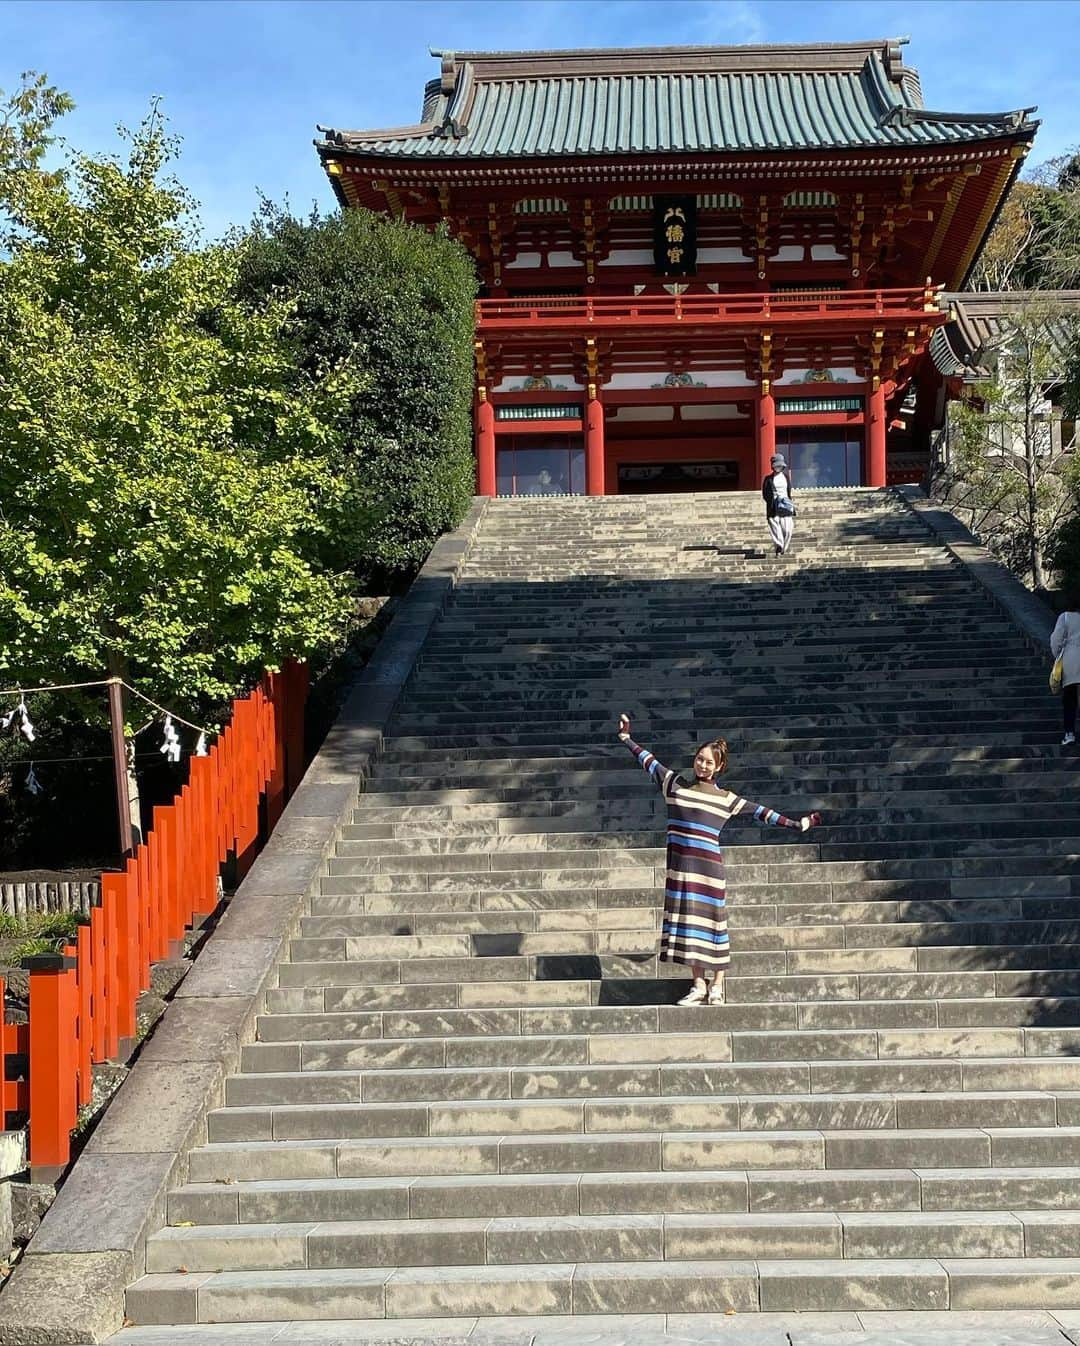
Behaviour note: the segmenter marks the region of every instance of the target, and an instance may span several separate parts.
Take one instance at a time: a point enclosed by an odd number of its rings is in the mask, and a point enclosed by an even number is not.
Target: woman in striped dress
[[[690,966],[694,981],[690,991],[678,1004],[719,1004],[724,1002],[724,974],[730,962],[730,945],[727,931],[725,878],[720,833],[730,818],[742,814],[764,824],[789,827],[804,832],[822,821],[816,812],[795,821],[722,788],[715,781],[728,767],[728,744],[720,738],[701,745],[694,758],[694,783],[688,784],[680,775],[659,763],[652,753],[631,740],[629,717],[620,716],[619,737],[662,790],[668,813],[665,899],[659,959]]]

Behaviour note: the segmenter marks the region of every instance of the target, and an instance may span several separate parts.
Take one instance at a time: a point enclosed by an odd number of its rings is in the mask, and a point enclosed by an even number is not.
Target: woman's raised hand
[[[621,713],[619,719],[618,737],[624,741],[628,739],[630,734],[630,719],[625,713]]]
[[[820,813],[815,812],[803,817],[800,822],[801,831],[808,831],[810,828],[822,825],[822,818]]]

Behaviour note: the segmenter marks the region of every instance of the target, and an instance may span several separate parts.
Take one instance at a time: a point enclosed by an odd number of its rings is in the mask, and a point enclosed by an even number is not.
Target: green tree
[[[53,140],[51,129],[59,118],[75,106],[69,95],[48,84],[46,77],[31,71],[23,73],[19,88],[9,96],[0,89],[0,174],[40,170],[40,162]]]
[[[972,273],[970,288],[977,290],[1009,290],[1068,289],[1080,287],[1080,152],[1075,150],[1035,167],[1027,176],[1014,185]]]
[[[991,377],[949,408],[947,459],[936,489],[950,509],[959,514],[1009,565],[1038,589],[1046,587],[1046,566],[1059,531],[1074,510],[1077,470],[1072,457],[1073,435],[1060,407],[1066,358],[1073,330],[1071,313],[1049,298],[1019,302],[1003,311],[992,348],[983,353]]]
[[[472,421],[475,272],[469,253],[445,235],[359,209],[303,221],[268,202],[242,241],[241,296],[253,302],[282,291],[296,297],[291,328],[304,354],[305,366],[312,371],[351,355],[368,378],[351,398],[345,435],[350,458],[349,489],[370,524],[356,554],[357,570],[369,580],[408,575],[417,568],[438,536],[458,522],[474,490]]]
[[[292,311],[282,298],[251,305],[238,299],[238,253],[230,247],[198,248],[191,200],[166,171],[175,152],[155,110],[118,157],[73,156],[66,175],[42,174],[32,151],[0,179],[0,206],[11,219],[8,260],[0,261],[0,680],[27,685],[120,673],[181,714],[229,698],[264,667],[338,641],[350,611],[350,583],[339,560],[355,551],[358,520],[346,516],[338,425],[360,383],[348,359],[301,368],[287,331]]]

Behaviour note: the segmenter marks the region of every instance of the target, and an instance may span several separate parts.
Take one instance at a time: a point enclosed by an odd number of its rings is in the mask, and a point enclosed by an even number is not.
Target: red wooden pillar
[[[493,406],[487,398],[483,397],[478,401],[476,411],[476,427],[477,493],[481,496],[494,497],[496,492],[495,414]]]
[[[866,485],[873,487],[884,487],[886,483],[886,416],[884,387],[880,384],[870,393],[867,403],[866,428]]]
[[[70,1158],[70,1133],[76,1122],[79,1065],[78,1036],[79,999],[76,981],[76,960],[70,949],[62,954],[35,955],[24,960],[22,966],[29,971],[29,1134],[31,1177],[33,1182],[52,1182],[64,1170]]]
[[[586,461],[586,493],[591,496],[601,496],[605,494],[605,433],[603,404],[597,397],[590,397],[587,405],[585,435]]]
[[[105,1029],[103,944],[101,911],[99,907],[92,909],[91,918],[81,917],[77,933],[76,962],[77,1029],[76,1034],[77,1069],[77,1103],[80,1108],[92,1100],[92,1064],[106,1060],[104,1039]]]
[[[760,487],[764,477],[771,473],[771,459],[776,451],[775,422],[775,402],[772,393],[763,389],[758,396],[756,408],[756,445],[757,479],[753,486]]]
[[[114,900],[117,918],[117,966],[116,970],[117,996],[115,1029],[118,1039],[118,1055],[123,1060],[131,1053],[136,1033],[136,1017],[135,1008],[138,995],[138,962],[137,865],[133,857],[126,862],[124,875],[102,875],[102,892]]]
[[[81,925],[78,934],[78,981],[80,989],[80,1015],[86,1017],[80,1019],[80,1048],[85,1044],[86,1055],[81,1058],[88,1065],[90,1061],[101,1063],[108,1059],[107,999],[108,995],[108,958],[103,890],[95,905],[91,906],[88,927]],[[84,1095],[80,1087],[80,1106],[89,1100],[89,1094]],[[81,1086],[89,1083],[80,1078]]]

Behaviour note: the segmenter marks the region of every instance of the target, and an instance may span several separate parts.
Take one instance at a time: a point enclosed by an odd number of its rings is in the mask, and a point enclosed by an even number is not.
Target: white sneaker
[[[715,1005],[721,1005],[725,1003],[725,987],[723,977],[717,977],[713,981],[710,987],[708,995],[707,1002],[710,1006]]]
[[[690,992],[676,1003],[680,1006],[689,1006],[703,1003],[706,999],[707,995],[707,989],[705,981],[700,978],[694,980]]]
[[[1074,733],[1066,733],[1062,740],[1062,746],[1074,745],[1076,741],[1076,737]]]

